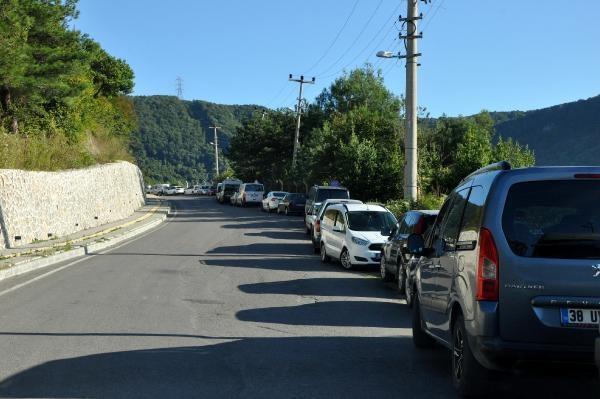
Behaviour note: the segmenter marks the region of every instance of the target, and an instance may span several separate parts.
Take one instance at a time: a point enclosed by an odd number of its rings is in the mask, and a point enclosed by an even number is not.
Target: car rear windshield
[[[349,199],[349,193],[347,190],[341,189],[319,189],[316,202],[322,202],[328,199]]]
[[[558,181],[539,181],[514,184],[509,190],[502,217],[503,230],[510,247],[515,254],[523,257],[573,259],[600,259],[600,187],[600,180],[560,180]]]
[[[224,191],[226,192],[230,192],[237,191],[239,187],[239,185],[237,184],[225,184],[224,187]]]
[[[390,229],[397,223],[391,213],[379,211],[352,211],[348,213],[348,229],[355,231],[381,231],[384,229]]]
[[[264,188],[262,184],[246,184],[245,189],[245,191],[250,192],[260,192],[264,191]]]
[[[286,197],[284,196],[288,193],[284,192],[274,192],[272,193],[273,197],[281,198]]]

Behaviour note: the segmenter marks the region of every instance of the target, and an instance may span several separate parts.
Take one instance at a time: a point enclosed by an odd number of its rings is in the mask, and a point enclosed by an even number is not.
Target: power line
[[[439,10],[442,6],[445,0],[440,0],[442,1],[439,1],[435,9],[434,11],[433,9],[431,16],[428,18],[427,19],[425,24],[422,29],[425,30],[429,25]]]
[[[378,45],[374,47],[371,46],[374,41],[378,38],[381,33],[393,18],[395,18],[395,15],[403,3],[399,3],[393,11],[391,17],[383,24],[379,30],[371,39],[363,49],[351,60],[347,63],[341,68],[335,72],[324,76],[319,76],[322,80],[337,75],[343,71],[349,66],[353,64],[365,51],[370,50],[374,52],[373,48],[378,48],[386,37],[395,26],[395,22],[382,37]],[[366,62],[371,56],[367,56]]]
[[[353,47],[354,45],[360,38],[373,19],[380,7],[384,0],[380,0],[374,11],[363,26],[361,30],[350,46],[342,53],[340,57],[326,69],[316,76],[323,77],[328,72],[344,58]]]
[[[344,30],[355,11],[356,8],[360,0],[356,0],[350,12],[341,28],[338,31],[334,39],[325,51],[321,56],[309,69],[304,72],[307,73],[313,70],[327,55],[331,49],[335,44],[339,38],[343,30]]]

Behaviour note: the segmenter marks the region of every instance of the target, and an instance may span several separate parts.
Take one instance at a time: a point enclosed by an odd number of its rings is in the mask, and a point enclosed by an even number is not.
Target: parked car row
[[[148,186],[146,191],[147,193],[161,196],[164,195],[205,195],[209,196],[211,195],[215,195],[216,190],[216,186],[206,185],[196,185],[186,188],[184,188],[181,186],[166,184],[157,184],[153,186]]]
[[[462,396],[478,396],[486,391],[494,373],[511,370],[525,362],[571,362],[600,364],[600,167],[544,167],[513,169],[505,161],[479,169],[468,176],[448,196],[440,210],[410,210],[398,220],[385,207],[350,199],[349,191],[341,187],[313,186],[304,201],[305,229],[323,263],[337,259],[346,270],[359,265],[378,265],[381,279],[386,282],[393,282],[412,310],[413,343],[420,349],[437,344],[450,349],[453,385]],[[275,191],[266,194],[261,202],[262,209],[269,212],[299,210],[300,194]]]

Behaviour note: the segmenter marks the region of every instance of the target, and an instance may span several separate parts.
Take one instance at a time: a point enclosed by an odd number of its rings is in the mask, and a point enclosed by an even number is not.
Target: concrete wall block
[[[127,162],[117,162],[112,164],[98,165],[83,169],[54,172],[38,172],[15,170],[0,170],[0,227],[4,234],[0,234],[0,247],[13,247],[33,242],[35,240],[46,240],[53,237],[60,237],[82,230],[98,226],[128,217],[146,203],[142,176],[137,166]]]

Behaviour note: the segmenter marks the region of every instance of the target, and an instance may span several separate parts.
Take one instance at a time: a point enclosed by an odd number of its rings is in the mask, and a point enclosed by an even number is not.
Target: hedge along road
[[[450,355],[442,348],[418,352],[413,346],[410,335],[410,310],[398,299],[393,289],[374,278],[374,269],[346,272],[337,264],[321,265],[304,234],[301,218],[262,213],[257,209],[241,209],[215,203],[213,198],[172,198],[177,214],[148,235],[107,252],[99,254],[0,296],[0,397],[169,397],[310,398],[355,397],[446,398],[455,396],[450,381]],[[565,397],[574,390],[582,397],[595,397],[596,383],[589,370],[565,373],[565,367],[501,379],[496,385],[500,397]],[[0,291],[7,291],[11,284],[22,283],[27,276],[0,284]]]

